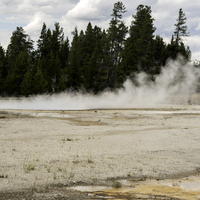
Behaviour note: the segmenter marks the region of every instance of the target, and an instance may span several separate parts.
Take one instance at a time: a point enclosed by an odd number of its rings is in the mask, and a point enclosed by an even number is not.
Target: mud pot
[[[0,199],[73,199],[169,199],[186,199],[195,200],[200,199],[200,111],[199,98],[195,97],[195,101],[189,105],[177,104],[172,105],[144,106],[127,109],[97,110],[76,110],[72,111],[62,110],[22,110],[0,109]]]

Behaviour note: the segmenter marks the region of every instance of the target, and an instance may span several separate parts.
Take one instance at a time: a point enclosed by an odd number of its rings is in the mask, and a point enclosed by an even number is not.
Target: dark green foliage
[[[72,33],[73,38],[70,46],[69,38],[64,36],[63,28],[56,22],[52,31],[43,23],[40,36],[37,42],[37,50],[33,50],[33,42],[25,32],[22,27],[18,27],[13,33],[6,51],[0,46],[0,95],[13,95],[18,96],[22,95],[26,96],[47,93],[54,93],[66,91],[66,90],[90,92],[96,94],[106,89],[114,90],[123,86],[124,81],[129,77],[134,81],[135,74],[141,72],[146,72],[153,81],[155,76],[160,73],[161,67],[165,65],[168,58],[176,59],[179,54],[184,55],[186,63],[191,57],[191,51],[183,42],[183,38],[190,35],[187,30],[185,13],[180,8],[179,14],[173,35],[170,43],[166,44],[161,36],[155,36],[154,33],[156,29],[153,24],[154,20],[151,15],[151,7],[144,5],[139,5],[136,10],[130,28],[127,27],[122,19],[123,15],[126,11],[126,7],[119,1],[114,4],[110,22],[107,30],[102,30],[99,26],[94,26],[89,22],[85,31],[81,30],[79,33],[76,27]]]
[[[33,86],[34,86],[32,74],[29,69],[28,69],[25,75],[24,76],[22,83],[20,89],[21,87],[21,94],[25,96],[30,96],[28,95],[33,94]]]
[[[15,60],[15,64],[13,63],[12,69],[10,69],[9,73],[6,80],[6,84],[7,90],[9,94],[20,95],[21,93],[21,85],[28,68],[30,65],[29,61],[29,57],[26,51],[21,51],[18,56],[17,56]]]
[[[55,23],[54,25],[55,29],[52,32],[51,42],[52,50],[54,54],[54,55],[58,54],[59,51],[60,53],[61,47],[62,43],[63,45],[64,37],[63,28],[60,27],[59,23]]]
[[[123,54],[122,68],[125,76],[129,75],[133,72],[141,72],[141,71],[145,72],[149,74],[154,74],[155,70],[154,66],[153,59],[154,39],[153,41],[155,28],[153,24],[154,19],[151,16],[151,8],[148,6],[140,5],[136,8],[137,12],[133,17],[134,18],[131,25],[129,33],[130,35],[127,39],[125,44],[125,48]],[[125,78],[121,80],[124,81]]]
[[[84,34],[82,53],[84,54],[83,69],[83,78],[84,76],[83,82],[84,86],[87,91],[92,91],[94,82],[93,82],[95,78],[96,64],[96,59],[93,55],[93,54],[96,44],[95,38],[95,34],[93,29],[91,23],[89,23],[85,32],[85,36]],[[93,59],[92,57],[93,56]]]
[[[7,60],[8,74],[6,78],[5,89],[6,87],[6,92],[11,95],[20,95],[21,93],[21,87],[20,89],[25,74],[26,74],[27,70],[30,66],[32,61],[33,41],[30,38],[24,31],[22,27],[17,27],[16,31],[13,32],[10,43],[8,46],[6,54],[7,54]]]
[[[36,72],[34,78],[34,94],[42,94],[46,92],[47,92],[47,87],[48,83],[47,82],[44,78],[43,73],[40,66],[38,65],[36,69]]]
[[[2,78],[4,81],[8,73],[7,66],[7,62],[5,52],[2,46],[0,46],[0,73],[2,77]]]
[[[5,82],[7,75],[8,72],[7,67],[5,52],[2,46],[0,46],[0,95],[4,95],[5,91]]]
[[[179,11],[179,15],[177,20],[177,24],[173,25],[175,26],[175,30],[173,36],[172,34],[171,43],[167,45],[168,53],[168,57],[173,58],[171,59],[176,59],[179,54],[180,54],[186,58],[186,60],[190,60],[191,56],[191,52],[188,46],[185,46],[183,42],[183,37],[187,37],[189,36],[189,32],[187,32],[186,17],[185,12],[184,14],[181,8]]]
[[[59,80],[58,86],[57,90],[58,92],[65,91],[66,87],[66,82],[64,77],[61,77]]]
[[[182,37],[186,37],[189,36],[189,32],[187,32],[187,30],[186,19],[187,19],[185,14],[182,10],[182,7],[179,11],[179,15],[177,20],[177,24],[173,25],[175,26],[174,36],[175,42],[177,45],[181,45],[180,44],[182,41]]]
[[[119,66],[120,66],[121,62],[121,56],[124,46],[125,38],[128,31],[128,29],[125,25],[124,21],[122,21],[122,14],[126,12],[126,9],[122,2],[118,2],[114,4],[114,10],[113,8],[112,18],[110,22],[110,25],[107,31],[108,37],[108,41],[110,45],[110,49],[109,51],[110,53],[109,58],[108,73],[107,84],[110,88],[114,88],[116,83],[116,71]]]
[[[103,36],[104,34],[99,27],[95,26],[93,29],[91,23],[89,23],[84,36],[83,38],[82,55],[84,55],[82,72],[83,76],[83,85],[86,90],[86,91],[91,92],[97,93],[99,91],[104,89],[105,88],[103,82],[106,81],[103,77],[104,77],[104,71],[105,73],[104,67],[103,67],[105,63],[104,62],[105,57],[103,55],[103,48],[104,50],[103,41]]]
[[[65,69],[68,65],[68,61],[70,49],[69,40],[70,39],[66,38],[61,45],[61,47],[59,55],[61,63],[61,69]]]
[[[81,86],[82,82],[81,69],[81,63],[82,59],[81,50],[80,39],[79,37],[77,28],[76,27],[73,33],[73,39],[69,56],[69,65],[67,71],[67,87],[74,90],[78,90]]]
[[[159,74],[160,72],[161,66],[163,66],[167,63],[165,63],[168,57],[167,46],[163,40],[163,38],[158,35],[157,35],[155,39],[154,38],[153,49],[153,64],[155,68],[154,73],[155,74]]]
[[[58,85],[60,80],[61,74],[61,69],[65,68],[67,65],[68,56],[69,52],[69,43],[68,39],[64,42],[64,37],[63,28],[60,27],[59,23],[55,23],[54,26],[54,30],[47,29],[46,25],[44,22],[42,29],[40,38],[38,41],[38,50],[39,60],[38,62],[42,71],[43,75],[44,78],[47,83],[47,91],[51,93],[52,92],[57,92],[58,90]]]
[[[38,45],[38,52],[41,58],[47,58],[47,56],[49,56],[51,48],[51,32],[49,28],[48,31],[45,23],[44,23],[42,27],[41,34],[39,40],[37,41]]]
[[[25,32],[22,27],[17,27],[16,31],[13,32],[11,38],[10,44],[8,46],[7,51],[7,55],[11,61],[15,60],[15,59],[19,54],[21,52],[25,52],[29,55],[31,55],[33,48],[33,42],[27,34],[25,34]]]

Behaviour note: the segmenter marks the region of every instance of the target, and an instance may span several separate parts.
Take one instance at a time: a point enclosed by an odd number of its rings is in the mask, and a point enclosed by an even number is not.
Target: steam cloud
[[[12,100],[14,99],[0,101],[0,109],[21,109],[54,110],[79,110],[83,109],[124,108],[131,108],[151,105],[170,104],[176,103],[177,104],[186,104],[190,100],[190,96],[195,93],[199,83],[200,83],[200,68],[197,68],[188,63],[183,65],[183,58],[179,57],[176,61],[169,61],[166,66],[162,68],[161,73],[156,77],[154,82],[149,79],[147,74],[143,73],[138,74],[136,78],[137,84],[133,84],[133,82],[129,79],[126,80],[124,84],[124,88],[119,90],[115,92],[111,92],[105,91],[98,95],[85,94],[68,92],[64,92],[59,94],[49,95],[41,95],[33,97],[27,98],[23,98],[19,100]]]

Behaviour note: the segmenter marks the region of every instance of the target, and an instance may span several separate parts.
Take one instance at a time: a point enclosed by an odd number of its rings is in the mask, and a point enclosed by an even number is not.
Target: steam
[[[150,80],[147,74],[143,73],[138,74],[135,79],[137,84],[133,83],[129,78],[125,81],[123,89],[119,89],[119,90],[115,92],[111,92],[105,91],[100,94],[96,95],[67,92],[64,92],[59,94],[49,95],[41,95],[33,97],[27,98],[23,98],[19,100],[9,99],[11,100],[0,100],[0,109],[22,109],[45,110],[71,110],[94,109],[131,108],[143,106],[154,105],[154,106],[162,104],[187,104],[190,100],[192,94],[196,93],[197,88],[200,81],[200,68],[197,68],[188,63],[184,64],[182,56],[175,61],[170,60],[165,67],[163,67],[160,74],[156,76],[154,81]]]

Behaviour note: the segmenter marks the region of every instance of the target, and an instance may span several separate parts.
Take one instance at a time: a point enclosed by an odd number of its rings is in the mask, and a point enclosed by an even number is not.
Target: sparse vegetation
[[[65,141],[73,141],[73,139],[71,138],[66,138],[68,139],[64,139],[60,140],[64,142],[62,143],[65,143]]]
[[[70,171],[69,178],[73,178],[75,175],[72,171],[71,173]]]
[[[64,171],[60,168],[58,168],[58,171],[60,172]]]
[[[77,164],[81,161],[76,160],[72,162],[74,163],[72,164]]]
[[[97,178],[93,178],[92,180],[94,184],[95,183],[97,182]]]
[[[90,159],[88,159],[88,163],[93,163],[95,162]]]
[[[8,175],[0,175],[0,178],[8,178]]]
[[[37,192],[37,187],[36,189],[35,183],[34,183],[31,189],[32,194],[35,194],[33,193]]]
[[[118,182],[114,182],[112,186],[112,187],[117,189],[122,187],[122,184],[121,183],[117,181]]]
[[[53,179],[56,180],[57,178],[55,171],[54,174]]]
[[[51,169],[51,167],[47,167],[47,172],[50,173]]]
[[[23,166],[24,169],[27,174],[29,172],[35,170],[35,165],[32,163],[28,163],[28,164]]]

